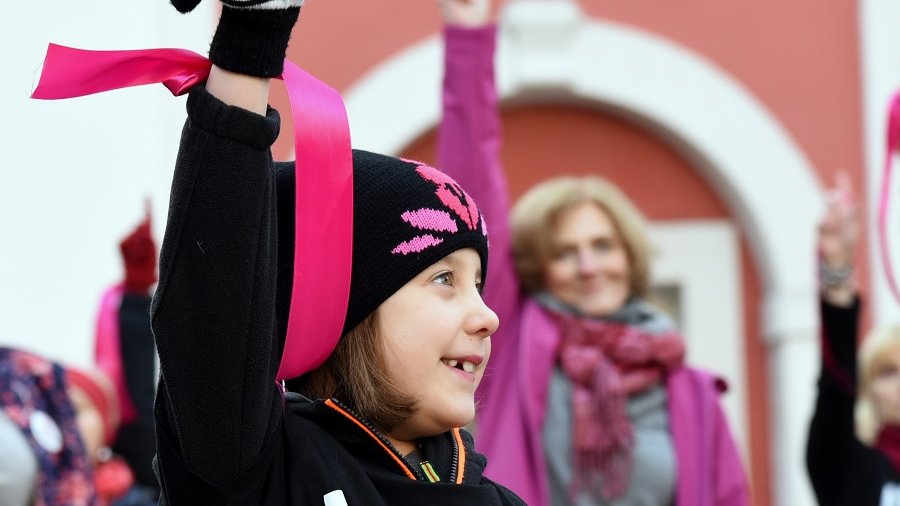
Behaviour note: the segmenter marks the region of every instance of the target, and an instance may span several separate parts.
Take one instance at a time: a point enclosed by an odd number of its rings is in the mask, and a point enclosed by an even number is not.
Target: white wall
[[[104,288],[122,277],[117,242],[142,217],[144,196],[153,197],[155,235],[160,241],[168,202],[168,189],[184,107],[184,98],[175,99],[161,86],[118,91],[85,98],[48,102],[29,99],[48,42],[92,49],[128,49],[158,47],[185,47],[205,54],[213,24],[212,3],[208,1],[189,16],[179,15],[166,0],[141,1],[93,0],[89,3],[52,0],[39,2],[5,2],[0,22],[3,69],[0,81],[0,140],[0,345],[25,347],[59,359],[86,365],[91,360],[94,317],[98,299]]]

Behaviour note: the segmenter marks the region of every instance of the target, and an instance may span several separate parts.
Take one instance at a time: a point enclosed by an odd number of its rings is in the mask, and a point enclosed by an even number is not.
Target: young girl
[[[493,68],[495,29],[488,25],[488,0],[440,0],[447,23],[443,118],[439,138],[439,167],[464,184],[482,205],[491,232],[492,264],[485,298],[504,323],[495,342],[495,355],[479,393],[482,399],[477,423],[479,447],[489,458],[488,476],[506,484],[532,506],[743,505],[749,501],[746,477],[718,399],[724,385],[713,376],[683,365],[684,342],[671,320],[645,300],[649,289],[649,247],[641,216],[619,189],[599,178],[560,178],[543,182],[523,196],[510,213],[504,173],[499,161],[500,131]]]
[[[857,356],[857,339],[861,304],[853,274],[854,257],[859,231],[854,200],[846,180],[832,193],[828,211],[819,228],[821,312],[823,360],[815,411],[810,427],[807,451],[807,468],[819,503],[823,506],[888,505],[900,503],[900,325],[886,326],[872,331],[865,339]]]
[[[290,383],[291,392],[283,394],[275,383],[290,300],[293,258],[294,165],[273,163],[269,149],[278,134],[280,116],[266,105],[270,78],[280,74],[287,41],[300,9],[301,0],[240,1],[226,1],[209,55],[214,64],[206,85],[192,90],[174,177],[168,223],[161,255],[159,284],[152,306],[152,323],[162,366],[156,406],[158,451],[157,466],[164,502],[169,504],[484,505],[523,504],[513,493],[481,476],[486,460],[474,451],[471,436],[459,429],[474,418],[474,393],[490,355],[490,337],[499,324],[496,316],[482,301],[481,288],[487,265],[487,238],[478,207],[458,185],[433,167],[354,150],[354,211],[352,278],[344,334],[325,364]],[[197,1],[173,2],[181,11],[191,10]]]

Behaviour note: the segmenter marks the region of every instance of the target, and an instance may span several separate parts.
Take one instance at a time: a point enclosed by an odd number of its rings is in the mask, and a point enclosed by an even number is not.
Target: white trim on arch
[[[876,217],[878,200],[882,177],[885,149],[886,108],[892,93],[900,89],[900,32],[897,28],[897,21],[900,17],[900,3],[892,0],[864,0],[860,2],[859,29],[861,36],[861,60],[863,75],[863,104],[867,193],[869,197],[869,216]],[[869,221],[869,235],[871,270],[871,288],[875,321],[879,324],[897,323],[900,316],[900,306],[890,295],[880,257],[876,227],[876,219]],[[900,199],[900,192],[895,189],[893,199]]]
[[[771,369],[772,429],[771,453],[775,504],[805,505],[813,503],[802,461],[806,431],[813,398],[818,355],[815,333],[817,318],[812,261],[815,223],[823,208],[821,190],[809,160],[776,118],[740,82],[695,52],[648,32],[585,17],[571,0],[521,0],[509,3],[502,19],[497,65],[498,88],[503,99],[533,97],[545,100],[577,99],[611,107],[641,121],[690,156],[730,207],[748,238],[762,275],[765,295],[763,319]],[[349,90],[346,99],[355,146],[395,154],[439,122],[442,44],[438,35],[408,48],[376,67]]]

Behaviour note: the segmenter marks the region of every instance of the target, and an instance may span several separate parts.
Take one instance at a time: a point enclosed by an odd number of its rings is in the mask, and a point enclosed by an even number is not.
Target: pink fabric
[[[475,229],[478,218],[478,209],[473,199],[454,181],[441,172],[425,164],[419,164],[417,171],[423,178],[436,184],[436,194],[441,202],[456,213],[471,230]]]
[[[891,425],[882,428],[876,439],[874,447],[888,458],[896,471],[900,473],[900,427]]]
[[[888,112],[885,162],[879,203],[878,222],[880,250],[883,266],[887,277],[888,285],[897,302],[900,303],[900,285],[893,269],[892,258],[890,252],[888,222],[890,207],[891,183],[893,168],[893,156],[900,153],[900,91],[892,97]]]
[[[293,115],[297,161],[294,277],[286,343],[277,375],[278,380],[297,376],[320,365],[330,354],[340,337],[349,296],[352,255],[352,159],[348,126],[344,104],[337,92],[286,60],[282,78],[286,85]],[[41,99],[69,98],[133,86],[162,83],[175,95],[180,95],[207,78],[211,64],[206,58],[190,51],[178,49],[156,49],[116,51],[89,51],[50,44],[39,83],[31,97]]]
[[[296,377],[321,365],[331,353],[340,337],[346,315],[352,265],[353,233],[353,177],[351,144],[346,112],[341,96],[333,89],[285,59],[284,76],[294,122],[296,162],[296,197],[294,277],[286,340],[277,376],[278,380]]]
[[[458,216],[470,230],[475,230],[479,218],[478,209],[471,197],[454,181],[441,172],[421,162],[414,160],[404,159],[404,161],[417,165],[416,172],[425,180],[435,184],[435,194],[443,205]],[[407,211],[400,216],[403,220],[416,228],[434,231],[451,231],[455,233],[458,229],[455,221],[448,212],[425,208]],[[430,234],[422,234],[399,244],[390,251],[394,254],[407,254],[420,252],[443,243],[443,239],[434,236]],[[482,232],[486,230],[482,225]]]
[[[541,438],[549,381],[560,339],[555,325],[535,302],[522,298],[513,263],[509,229],[509,201],[503,169],[499,162],[500,130],[493,67],[496,28],[471,29],[448,27],[445,31],[445,75],[443,101],[443,116],[438,139],[438,167],[470,191],[477,202],[491,232],[491,263],[485,289],[486,303],[500,316],[501,326],[492,338],[491,358],[479,389],[478,449],[489,457],[487,476],[511,488],[530,506],[548,506],[547,474]],[[665,377],[670,418],[678,468],[676,504],[680,506],[742,506],[748,503],[749,497],[745,474],[719,404],[715,378],[692,369],[680,368]]]
[[[403,213],[401,217],[404,221],[420,229],[456,233],[458,229],[456,222],[448,212],[424,208],[414,211],[408,211]]]
[[[562,369],[572,384],[574,480],[572,484],[572,493],[584,490],[608,500],[620,497],[627,489],[631,476],[634,433],[627,411],[627,398],[659,383],[665,374],[682,365],[685,351],[683,339],[677,333],[650,335],[633,326],[613,322],[590,320],[567,314],[550,314],[556,322],[562,337],[558,355]],[[602,477],[602,487],[597,491],[592,479],[598,472]]]
[[[392,251],[393,254],[399,254],[406,255],[412,253],[417,253],[425,250],[430,247],[440,245],[443,241],[443,239],[437,238],[429,234],[418,236],[410,240],[402,243],[395,247]]]
[[[207,59],[191,51],[180,49],[154,49],[123,51],[94,51],[72,48],[50,43],[48,49],[39,83],[31,98],[42,99],[61,99],[78,97],[128,87],[161,83],[176,96],[184,94],[197,84],[207,79],[211,64]]]
[[[124,291],[122,284],[117,284],[106,290],[102,296],[96,322],[95,337],[95,363],[112,381],[118,398],[122,425],[131,423],[137,420],[137,411],[127,389],[123,367],[119,326],[119,312]]]

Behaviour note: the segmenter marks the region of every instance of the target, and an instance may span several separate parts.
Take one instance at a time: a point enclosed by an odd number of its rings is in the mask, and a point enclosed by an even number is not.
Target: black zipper
[[[451,472],[450,483],[456,484],[458,471],[459,453],[459,448],[457,438],[455,433],[451,429],[450,433],[450,437],[453,445],[453,453],[451,461]]]
[[[362,424],[404,464],[408,470],[414,474],[418,480],[424,481],[428,481],[421,471],[411,464],[407,458],[385,437],[369,422],[357,414],[351,409],[335,397],[330,400],[347,413],[355,418],[355,420]],[[454,437],[454,458],[456,458],[457,450]],[[453,469],[455,470],[456,466],[454,460]],[[454,482],[455,480],[455,472],[454,470]]]

